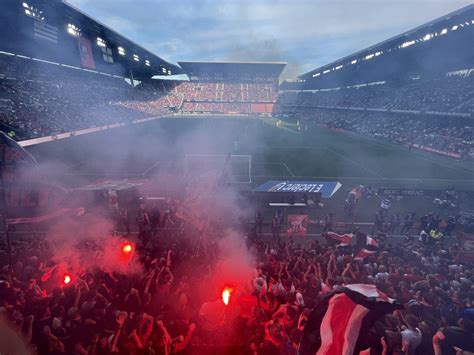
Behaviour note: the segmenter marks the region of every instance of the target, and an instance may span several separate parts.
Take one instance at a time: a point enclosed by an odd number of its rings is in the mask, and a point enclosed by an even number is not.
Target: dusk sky
[[[291,78],[413,28],[470,4],[472,0],[276,0],[242,0],[238,1],[216,0],[70,0],[69,2],[91,16],[170,62],[185,61],[288,61],[288,68],[283,76]]]

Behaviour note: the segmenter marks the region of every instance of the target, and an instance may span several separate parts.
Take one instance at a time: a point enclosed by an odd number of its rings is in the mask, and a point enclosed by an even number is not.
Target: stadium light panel
[[[462,27],[464,27],[464,25],[462,23],[458,24]]]
[[[326,74],[330,72],[329,68],[328,70],[323,71],[323,74]]]
[[[351,64],[356,64],[357,63],[357,59],[353,60],[352,59]]]
[[[366,56],[365,59],[368,60],[372,59],[375,55],[376,54],[370,54]]]
[[[448,30],[449,29],[445,28],[439,33],[442,35],[446,34],[448,31]]]
[[[410,46],[416,43],[415,42],[413,39],[412,41],[408,41],[401,44],[399,48],[405,48]]]
[[[168,75],[172,75],[172,74],[171,70],[168,70]]]
[[[338,70],[342,68],[344,66],[342,65],[338,65],[340,66],[336,66],[335,69],[336,70]]]
[[[117,48],[118,50],[119,55],[125,56],[125,49],[123,47],[119,47]]]
[[[101,39],[103,38],[97,37],[97,41],[96,42],[99,47],[106,47],[106,43],[105,40]]]
[[[471,24],[467,21],[465,21],[465,24],[469,26]]]
[[[431,39],[432,37],[433,39],[433,34],[429,33],[430,34],[426,34],[423,38],[424,41],[427,41]]]
[[[321,75],[322,74],[318,72],[318,73],[313,74],[312,77],[317,77]]]
[[[162,73],[166,74],[167,70],[166,72],[166,68],[163,67],[162,69]]]
[[[135,54],[133,56],[133,60],[137,62],[139,62],[139,56]]]
[[[42,16],[43,12],[36,8],[27,4],[28,3],[24,2],[22,4],[24,9],[24,13],[28,16],[35,18],[35,19],[44,20],[44,16]]]
[[[454,31],[458,29],[458,26],[456,25],[454,25],[451,30]]]
[[[146,66],[150,66],[150,61],[149,60],[145,60],[145,64]]]
[[[375,56],[378,56],[384,53],[381,51],[379,51],[375,53]]]
[[[81,31],[79,28],[74,25],[69,23],[67,26],[67,32],[71,35],[76,37],[80,35]]]

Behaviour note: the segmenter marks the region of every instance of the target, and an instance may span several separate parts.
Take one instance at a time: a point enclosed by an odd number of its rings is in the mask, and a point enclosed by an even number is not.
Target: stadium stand
[[[471,5],[399,35],[301,75],[298,79],[282,83],[280,87],[281,93],[274,111],[285,117],[303,118],[313,123],[363,134],[458,158],[472,159],[474,155],[472,140],[474,109],[474,52],[465,44],[472,40],[474,33],[474,6]],[[445,53],[456,53],[456,55],[445,55]]]
[[[133,96],[137,93],[122,79],[97,74],[69,68],[11,56],[0,56],[0,83],[2,103],[0,107],[0,121],[11,128],[21,137],[30,138],[67,132],[83,128],[87,128],[122,122],[126,122],[145,117],[145,113],[138,110],[126,108],[116,104],[121,100]]]
[[[233,63],[179,62],[191,80],[176,87],[176,92],[183,94],[183,102],[182,113],[204,113],[239,114],[271,114],[278,97],[278,79],[286,63]]]
[[[469,71],[463,75],[452,76],[423,81],[417,80],[401,85],[393,85],[385,82],[377,84],[346,88],[323,89],[315,91],[289,92],[280,95],[280,104],[283,106],[318,107],[374,108],[442,112],[446,113],[455,112],[471,114],[474,97],[474,71]]]

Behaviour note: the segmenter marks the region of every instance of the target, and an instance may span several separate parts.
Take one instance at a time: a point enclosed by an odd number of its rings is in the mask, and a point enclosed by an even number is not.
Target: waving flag
[[[356,354],[370,347],[369,331],[375,322],[386,314],[404,307],[395,302],[377,289],[374,285],[362,284],[354,284],[339,288],[325,296],[313,310],[309,317],[303,333],[298,354],[303,355],[349,355]]]
[[[339,242],[339,246],[345,246],[351,243],[351,242],[353,238],[353,234],[351,233],[341,235],[330,231],[325,234],[326,236],[335,240]]]
[[[357,248],[354,254],[354,260],[362,260],[367,257],[378,252],[378,242],[373,238],[363,233],[359,232],[356,234]]]

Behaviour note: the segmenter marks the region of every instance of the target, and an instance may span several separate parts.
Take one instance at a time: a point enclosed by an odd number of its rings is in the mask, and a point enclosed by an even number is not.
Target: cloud
[[[403,32],[469,4],[471,0],[412,0],[408,1],[374,0],[217,0],[183,0],[179,1],[163,0],[70,0],[72,4],[160,56],[173,62],[181,60],[226,60],[233,59],[253,61],[268,60],[289,61],[290,73],[300,69],[304,71],[312,69]]]

